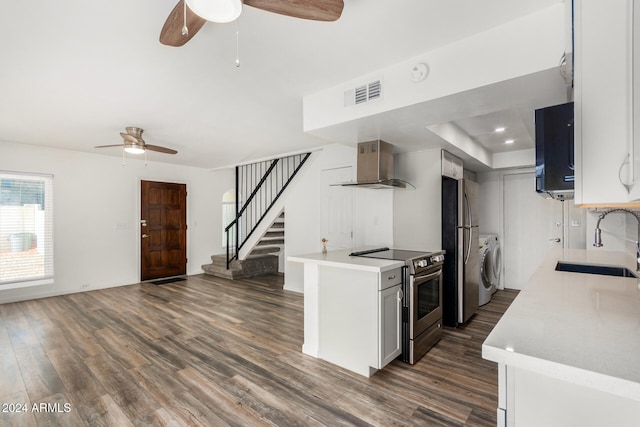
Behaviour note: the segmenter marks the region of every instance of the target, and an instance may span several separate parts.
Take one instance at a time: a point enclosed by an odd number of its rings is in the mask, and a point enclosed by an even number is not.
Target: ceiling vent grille
[[[355,104],[359,104],[362,103],[367,102],[368,98],[367,93],[367,86],[365,85],[366,86],[362,86],[355,88]]]
[[[349,89],[344,92],[344,106],[350,106],[356,105],[382,98],[382,89],[381,80],[377,80],[368,84],[359,86],[353,89]]]
[[[380,80],[376,80],[378,81],[373,82],[368,85],[368,100],[371,100],[380,98],[382,89]]]

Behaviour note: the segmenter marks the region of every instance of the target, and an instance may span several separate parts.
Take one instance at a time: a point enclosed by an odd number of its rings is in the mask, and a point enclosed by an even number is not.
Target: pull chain
[[[188,36],[187,19],[187,7],[186,0],[183,0],[183,6],[184,4],[183,13],[183,25],[181,33],[184,37]]]
[[[239,17],[236,21],[236,56],[235,65],[236,67],[240,67],[239,50],[239,25],[240,19]]]

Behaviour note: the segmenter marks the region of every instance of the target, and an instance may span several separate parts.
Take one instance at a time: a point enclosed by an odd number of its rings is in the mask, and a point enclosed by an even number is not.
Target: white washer
[[[498,235],[481,235],[479,240],[480,252],[480,275],[481,277],[479,289],[479,306],[487,304],[499,286],[501,274],[501,250]]]

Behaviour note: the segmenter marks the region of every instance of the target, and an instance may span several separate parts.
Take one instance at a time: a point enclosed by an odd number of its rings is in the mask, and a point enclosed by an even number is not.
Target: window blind
[[[0,288],[9,284],[24,284],[53,282],[54,263],[53,244],[53,175],[32,174],[0,171]]]

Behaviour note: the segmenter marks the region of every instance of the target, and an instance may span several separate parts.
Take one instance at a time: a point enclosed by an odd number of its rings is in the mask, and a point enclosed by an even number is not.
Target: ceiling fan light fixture
[[[124,151],[130,154],[142,154],[146,151],[145,150],[141,145],[132,143],[130,144],[126,144],[124,148]]]
[[[220,23],[226,23],[234,21],[240,16],[242,9],[242,0],[186,0],[187,5],[195,14],[208,21]]]

